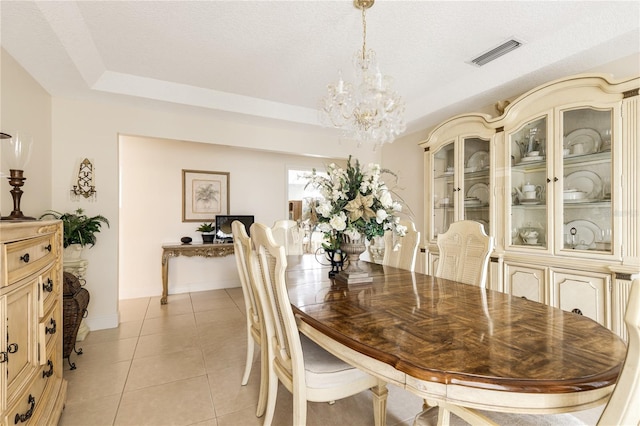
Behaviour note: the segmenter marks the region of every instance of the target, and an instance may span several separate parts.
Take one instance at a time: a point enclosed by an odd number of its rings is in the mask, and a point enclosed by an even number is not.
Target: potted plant
[[[208,244],[213,242],[215,235],[215,225],[212,224],[214,223],[202,223],[197,229],[197,231],[202,233],[202,235],[203,243]]]
[[[65,255],[74,258],[79,258],[84,247],[88,245],[91,247],[96,244],[96,233],[100,232],[102,224],[110,225],[108,219],[101,215],[98,215],[90,217],[84,214],[84,210],[80,208],[70,213],[62,213],[52,210],[46,211],[40,218],[52,217],[63,221],[63,245],[65,249]]]

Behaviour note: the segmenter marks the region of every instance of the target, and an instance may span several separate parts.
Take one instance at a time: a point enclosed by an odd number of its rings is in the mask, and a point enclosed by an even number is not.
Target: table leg
[[[160,301],[161,305],[167,304],[168,288],[168,270],[169,256],[167,256],[165,252],[163,252],[162,261],[162,283],[163,287],[161,299]]]
[[[386,407],[388,392],[385,382],[379,380],[377,386],[371,388],[373,399],[374,414],[374,418],[375,426],[386,426]]]

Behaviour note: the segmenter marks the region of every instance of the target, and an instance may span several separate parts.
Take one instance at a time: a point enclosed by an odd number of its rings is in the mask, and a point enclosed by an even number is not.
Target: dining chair
[[[303,243],[304,237],[304,233],[295,220],[279,220],[274,223],[272,229],[273,237],[277,243],[285,248],[286,255],[300,255],[304,253]]]
[[[235,259],[240,279],[245,307],[247,330],[247,348],[245,368],[240,385],[245,386],[248,382],[253,363],[254,352],[256,344],[261,348],[261,359],[260,388],[256,416],[260,417],[264,414],[266,406],[267,382],[268,377],[266,363],[267,359],[264,329],[261,310],[258,304],[252,270],[256,267],[252,260],[255,256],[250,238],[243,223],[237,220],[232,222],[232,229]]]
[[[625,321],[628,333],[627,353],[617,381],[613,391],[597,423],[598,426],[628,425],[640,425],[640,279],[635,279],[632,284],[625,314]],[[529,414],[500,413],[481,410],[475,412],[481,415],[483,422],[489,421],[502,425],[586,425],[582,420],[570,413],[537,415]],[[448,419],[449,411],[461,417],[465,415],[465,420],[472,421],[473,412],[460,412],[453,406],[444,403],[443,407],[432,407],[422,412],[414,421],[414,426],[431,425],[435,423],[440,423],[455,425],[459,423],[459,418]]]
[[[420,232],[417,231],[413,222],[400,220],[400,224],[407,228],[405,236],[399,236],[391,231],[386,231],[384,235],[384,254],[382,264],[385,265],[407,270],[414,271],[419,241],[420,241]]]
[[[264,424],[269,426],[273,420],[279,381],[293,396],[293,425],[306,425],[307,401],[318,402],[331,402],[357,394],[371,388],[373,395],[374,417],[378,426],[385,417],[387,393],[384,382],[346,363],[328,352],[299,332],[287,292],[285,277],[285,271],[287,264],[285,249],[274,241],[271,229],[261,223],[254,223],[250,230],[259,265],[260,275],[255,277],[258,291],[258,299],[262,309],[267,340],[268,366],[268,380],[269,386]]]
[[[437,244],[439,251],[439,256],[435,276],[482,287],[486,286],[488,264],[491,251],[493,247],[493,237],[489,237],[485,232],[482,224],[471,220],[462,220],[452,223],[446,233],[437,235]]]

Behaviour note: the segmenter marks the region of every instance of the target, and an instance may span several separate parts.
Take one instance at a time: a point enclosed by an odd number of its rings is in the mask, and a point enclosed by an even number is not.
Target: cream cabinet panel
[[[62,222],[55,221],[0,222],[0,252],[2,256],[0,263],[0,331],[2,346],[0,350],[0,425],[22,424],[29,425],[56,425],[64,406],[66,395],[66,382],[62,376]]]
[[[586,316],[594,320],[604,326],[609,326],[608,311],[606,307],[609,303],[608,296],[611,283],[611,279],[610,275],[600,274],[580,274],[573,272],[553,272],[553,305],[567,311]]]
[[[545,303],[546,274],[546,268],[538,268],[520,265],[505,263],[505,292],[514,296],[523,298],[541,303]]]
[[[6,375],[7,379],[7,390],[10,395],[14,394],[33,374],[38,367],[37,354],[37,341],[34,337],[37,326],[37,316],[35,312],[37,292],[36,280],[30,280],[6,296],[6,331],[8,344],[7,349]]]

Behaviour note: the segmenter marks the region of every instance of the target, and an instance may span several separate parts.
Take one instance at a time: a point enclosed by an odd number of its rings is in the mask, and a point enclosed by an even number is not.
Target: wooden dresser
[[[1,410],[0,425],[30,424],[56,425],[63,409],[68,385],[62,376],[62,248],[62,222],[57,220],[46,221],[0,222],[0,405]]]

